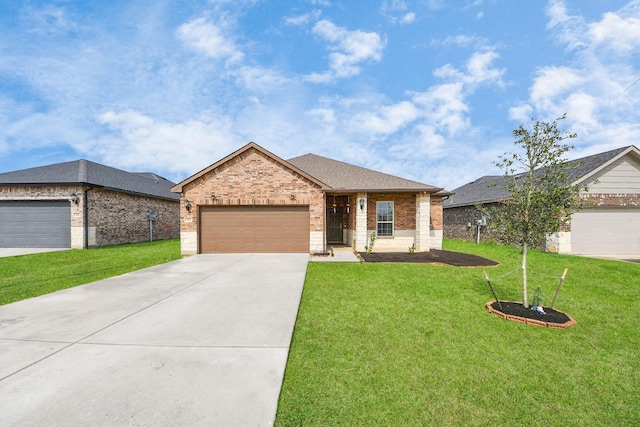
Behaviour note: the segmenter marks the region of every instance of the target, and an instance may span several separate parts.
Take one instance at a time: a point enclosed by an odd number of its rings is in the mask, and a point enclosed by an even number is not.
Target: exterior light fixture
[[[189,213],[191,210],[191,202],[187,199],[185,199],[185,208]]]
[[[290,199],[293,200],[295,199],[295,194],[291,193],[293,194],[290,194]]]
[[[214,200],[216,199],[216,196],[214,192],[212,192],[211,195],[211,199]]]
[[[366,200],[364,198],[360,198],[359,201],[359,205],[361,210],[363,210],[365,206]]]
[[[71,193],[70,197],[70,201],[75,204],[79,204],[79,199],[78,195],[74,192],[75,193]]]

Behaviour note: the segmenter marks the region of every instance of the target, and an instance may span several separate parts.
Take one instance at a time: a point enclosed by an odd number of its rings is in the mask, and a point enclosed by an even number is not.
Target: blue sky
[[[452,189],[485,174],[501,174],[492,163],[502,153],[514,150],[512,130],[531,119],[552,120],[566,113],[560,127],[578,133],[571,159],[640,142],[640,0],[460,1],[430,0],[300,0],[193,0],[27,1],[0,1],[0,172],[83,158],[131,171],[151,171],[178,182],[252,141],[285,159],[310,152],[434,185]]]

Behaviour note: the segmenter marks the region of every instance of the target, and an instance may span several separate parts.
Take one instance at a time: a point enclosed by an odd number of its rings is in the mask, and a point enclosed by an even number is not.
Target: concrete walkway
[[[355,254],[352,248],[347,246],[337,246],[332,248],[333,256],[326,256],[310,255],[309,261],[313,262],[361,262],[359,258]]]
[[[268,426],[273,424],[289,348],[305,277],[308,254],[222,254],[196,256],[78,287],[0,307],[0,426],[70,426],[74,425],[145,426],[169,425],[210,426]]]

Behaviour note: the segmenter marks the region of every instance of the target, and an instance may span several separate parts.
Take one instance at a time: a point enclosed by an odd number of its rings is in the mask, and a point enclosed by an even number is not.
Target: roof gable
[[[494,203],[508,198],[510,193],[506,188],[506,181],[508,177],[503,175],[496,176],[484,176],[474,181],[452,190],[453,195],[443,204],[443,207],[448,208],[473,205],[487,203]],[[640,158],[640,151],[636,147],[632,145],[577,159],[568,162],[569,164],[578,165],[578,166],[568,171],[568,175],[574,184],[584,184],[591,177],[625,155],[630,154]]]
[[[168,199],[177,200],[178,196],[172,193],[170,189],[174,183],[153,173],[133,173],[82,159],[74,161],[60,163],[15,171],[0,174],[0,185],[87,185],[135,194]]]
[[[224,164],[250,150],[256,150],[282,166],[300,175],[324,189],[328,188],[327,184],[319,180],[300,169],[263,148],[254,142],[250,142],[250,143],[204,169],[189,177],[172,187],[171,191],[178,193],[181,193],[186,185],[224,165]]]
[[[340,191],[385,192],[427,192],[434,193],[443,189],[418,182],[402,178],[343,162],[312,154],[308,154],[287,160],[292,164],[323,182],[327,183],[334,191]]]

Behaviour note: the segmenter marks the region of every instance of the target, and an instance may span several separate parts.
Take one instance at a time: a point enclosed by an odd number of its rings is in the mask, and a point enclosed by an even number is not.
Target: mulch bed
[[[568,315],[560,311],[546,307],[543,307],[545,314],[540,313],[530,308],[525,308],[522,303],[510,301],[500,301],[500,305],[495,301],[489,301],[486,305],[488,311],[497,316],[510,320],[530,325],[562,329],[570,327],[576,324],[575,320]]]
[[[461,267],[486,267],[499,265],[497,262],[478,256],[469,254],[433,249],[428,252],[416,252],[412,254],[405,252],[376,252],[369,254],[362,252],[359,253],[360,258],[365,262],[379,262],[402,263],[435,263]]]
[[[491,305],[494,310],[498,310],[505,314],[517,316],[530,319],[534,319],[542,321],[558,323],[564,323],[570,321],[570,318],[564,313],[547,307],[543,307],[546,314],[539,313],[529,308],[525,308],[522,303],[507,301],[501,301],[502,308],[500,308],[497,302],[493,302]]]

